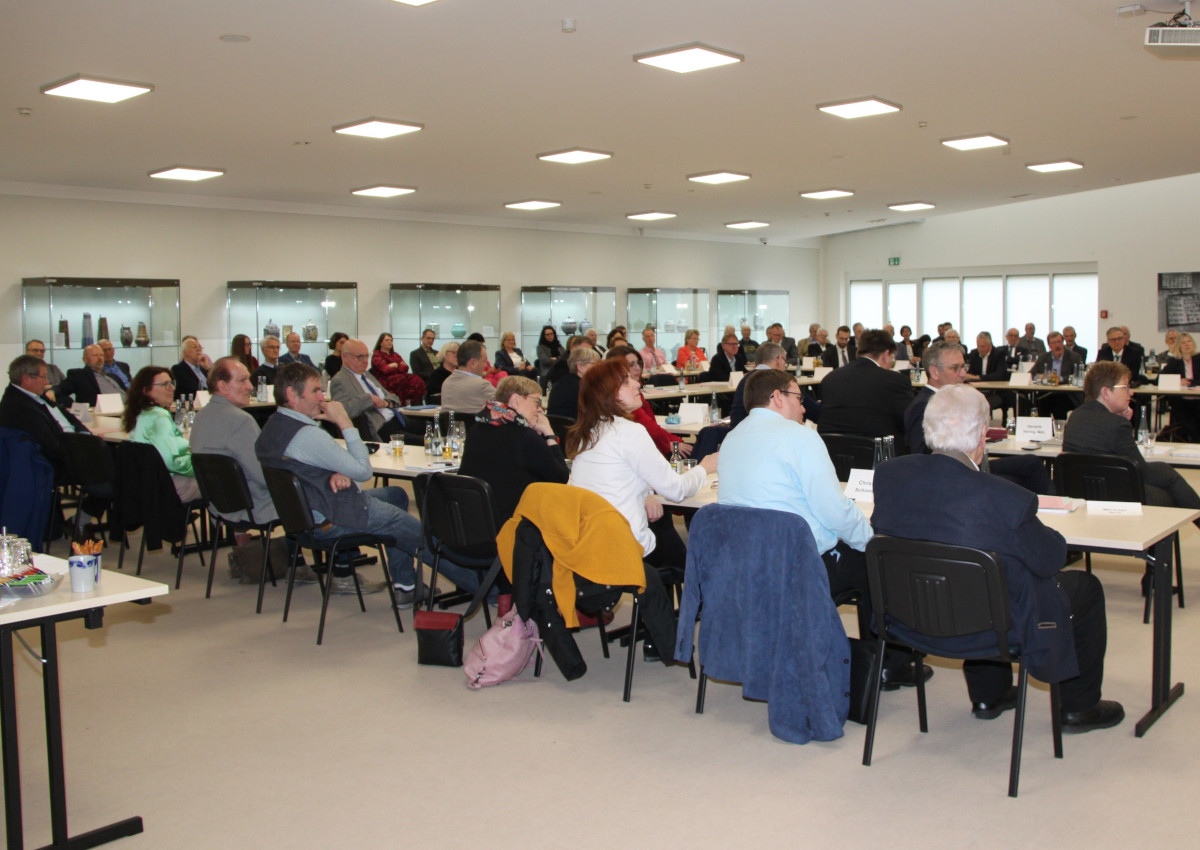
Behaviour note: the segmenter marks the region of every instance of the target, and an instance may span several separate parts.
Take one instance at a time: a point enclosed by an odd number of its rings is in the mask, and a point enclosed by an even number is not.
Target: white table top
[[[1147,461],[1165,462],[1173,466],[1184,467],[1200,467],[1200,444],[1157,442],[1152,450],[1143,454]],[[1061,446],[1043,446],[1037,443],[1019,442],[1010,437],[1004,440],[987,444],[988,454],[995,456],[1007,456],[1029,454],[1041,458],[1055,458],[1062,452]]]
[[[65,575],[67,568],[66,560],[46,555],[34,554],[34,565],[47,572],[62,573],[63,577],[54,591],[42,596],[24,598],[0,597],[0,626],[10,626],[34,620],[167,594],[169,590],[167,585],[120,572],[103,569],[101,580],[93,591],[78,593],[71,591],[69,577]]]
[[[693,436],[698,435],[703,428],[707,427],[713,423],[706,422],[683,424],[667,424],[666,420],[667,416],[658,415],[655,418],[660,427],[669,433],[684,436]],[[719,424],[729,425],[729,418],[721,419]]]
[[[438,471],[457,471],[459,464],[457,460],[449,462],[449,466],[434,466],[430,464],[435,460],[425,455],[423,446],[404,446],[402,457],[395,457],[389,445],[384,443],[379,450],[368,457],[373,474],[404,478],[414,478],[426,473]],[[422,466],[418,469],[408,468],[412,466]]]

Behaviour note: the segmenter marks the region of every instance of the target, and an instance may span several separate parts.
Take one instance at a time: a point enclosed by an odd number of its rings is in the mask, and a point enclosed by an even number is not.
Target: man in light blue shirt
[[[718,463],[718,503],[788,512],[801,516],[808,524],[829,575],[830,594],[835,598],[851,591],[857,592],[865,614],[869,616],[870,606],[864,550],[873,533],[869,522],[853,501],[845,496],[824,443],[818,433],[804,425],[803,396],[794,378],[783,370],[768,369],[751,372],[743,381],[748,415],[723,441]],[[901,652],[885,659],[884,686],[888,690],[904,685],[916,685],[912,667]],[[925,666],[925,679],[933,673]]]

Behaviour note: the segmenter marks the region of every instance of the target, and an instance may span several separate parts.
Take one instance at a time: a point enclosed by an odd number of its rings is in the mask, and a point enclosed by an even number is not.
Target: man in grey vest
[[[318,527],[314,534],[317,540],[330,541],[347,534],[362,533],[394,536],[398,545],[387,548],[387,559],[397,606],[406,609],[414,604],[416,577],[413,560],[421,539],[420,522],[407,512],[408,498],[402,487],[386,487],[361,490],[355,482],[372,479],[368,450],[341,403],[325,399],[318,370],[300,363],[291,363],[280,368],[273,388],[278,411],[269,418],[254,447],[261,466],[287,469],[299,478]],[[319,421],[331,422],[341,433],[345,443],[344,449],[319,425]],[[340,575],[352,577],[352,567],[334,564],[334,581]]]

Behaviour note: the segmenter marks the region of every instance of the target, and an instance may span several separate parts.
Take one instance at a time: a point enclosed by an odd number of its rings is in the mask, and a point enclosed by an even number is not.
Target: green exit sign
[[[900,266],[900,257],[888,257],[888,266]]]

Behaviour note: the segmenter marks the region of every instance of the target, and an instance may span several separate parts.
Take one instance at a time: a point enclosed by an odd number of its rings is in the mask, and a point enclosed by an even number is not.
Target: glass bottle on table
[[[670,463],[675,472],[678,473],[682,471],[682,458],[679,441],[673,441],[670,459]]]
[[[720,419],[720,411],[715,390],[711,394],[709,408],[709,423],[717,423]]]

